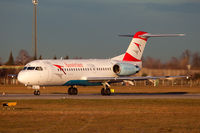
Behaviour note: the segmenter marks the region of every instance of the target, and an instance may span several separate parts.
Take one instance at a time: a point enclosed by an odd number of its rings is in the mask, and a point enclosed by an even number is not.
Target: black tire
[[[76,88],[74,88],[74,95],[77,95],[78,93],[78,89]]]
[[[39,90],[35,90],[34,93],[34,95],[40,95],[40,91]]]
[[[106,92],[106,95],[111,95],[111,91],[110,88],[107,88],[105,92]]]
[[[105,93],[105,89],[103,87],[101,90],[101,95],[103,95],[104,97]]]
[[[73,95],[77,95],[78,93],[78,92],[77,88],[74,88],[72,89]]]
[[[68,94],[71,95],[77,95],[78,93],[78,89],[73,87],[70,87],[68,90]]]
[[[34,94],[35,95],[37,95],[37,91],[35,89]]]
[[[71,87],[69,88],[68,89],[68,95],[72,95],[72,87]]]
[[[37,93],[38,97],[40,95],[40,91],[38,89]]]

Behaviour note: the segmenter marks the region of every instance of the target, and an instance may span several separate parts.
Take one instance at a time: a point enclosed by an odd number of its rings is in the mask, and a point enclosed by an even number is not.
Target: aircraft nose
[[[25,84],[25,75],[24,74],[26,73],[22,72],[19,72],[19,73],[17,77],[18,81],[21,83]]]

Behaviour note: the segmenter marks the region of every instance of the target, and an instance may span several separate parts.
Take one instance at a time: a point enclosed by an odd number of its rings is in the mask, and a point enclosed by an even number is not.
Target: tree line
[[[200,53],[198,52],[196,52],[192,53],[191,51],[187,50],[186,50],[179,56],[181,57],[171,57],[171,59],[165,62],[163,62],[159,59],[156,59],[152,57],[148,56],[143,58],[143,65],[145,68],[158,69],[188,69],[188,67],[191,67],[191,69],[200,69]],[[10,54],[8,61],[4,63],[3,64],[0,57],[0,65],[24,65],[33,60],[33,57],[29,55],[29,54],[26,50],[22,49],[17,56],[15,60],[13,56],[11,51]],[[69,56],[66,56],[62,59],[69,59]],[[81,57],[74,57],[74,59],[81,59]],[[42,55],[40,55],[38,59],[42,59]],[[57,59],[56,55],[55,57],[54,55],[53,59]]]
[[[171,59],[170,60],[165,62],[161,62],[161,60],[160,59],[156,59],[148,56],[144,58],[143,59],[143,66],[147,68],[164,69],[200,69],[200,53],[198,52],[196,52],[192,53],[191,51],[187,50],[185,50],[181,55],[181,56],[177,58],[178,57],[171,57]],[[188,68],[189,67],[191,68]]]
[[[0,60],[0,65],[10,65],[8,66],[13,65],[24,65],[28,63],[29,62],[34,60],[34,57],[30,56],[28,52],[25,50],[24,49],[20,50],[20,51],[16,58],[14,59],[12,52],[13,51],[11,51],[7,62],[3,63],[1,60],[1,57]],[[38,59],[41,59],[39,60],[43,59],[42,55],[40,55]],[[66,56],[62,59],[69,59],[69,56]],[[56,54],[53,58],[53,59],[57,59]]]

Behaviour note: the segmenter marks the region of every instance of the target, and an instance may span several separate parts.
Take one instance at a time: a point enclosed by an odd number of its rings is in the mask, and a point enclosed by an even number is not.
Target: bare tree
[[[69,59],[69,56],[65,56],[64,60],[65,59]]]
[[[12,54],[12,50],[10,53],[10,55],[8,61],[4,64],[6,65],[15,65],[14,59]]]
[[[190,65],[190,59],[191,53],[187,48],[182,54],[180,60],[180,64],[181,68],[186,68],[189,63]]]
[[[170,69],[179,69],[180,67],[179,59],[178,59],[175,57],[171,57],[170,61],[166,62],[165,64],[165,68]]]
[[[57,59],[56,55],[52,58],[56,60]]]
[[[194,69],[200,69],[200,53],[197,52],[195,53],[190,52],[187,48],[181,55],[180,58],[174,57],[170,57],[172,58],[168,61],[164,63],[161,62],[160,59],[155,59],[149,56],[145,58],[141,59],[143,60],[143,66],[149,68],[158,68],[175,69],[186,69],[187,67],[187,65],[191,64],[193,70]]]
[[[39,60],[42,60],[42,55],[40,55],[39,58]]]
[[[80,57],[76,56],[76,57],[73,58],[75,59],[82,59],[82,57]]]
[[[17,57],[16,58],[16,64],[19,65],[24,65],[29,62],[33,59],[26,50],[22,49],[22,51],[21,49]]]
[[[143,63],[144,67],[150,68],[154,67],[153,66],[151,62],[155,61],[154,60],[152,57],[148,56],[145,58],[143,58]]]
[[[162,64],[160,60],[161,59],[155,59],[149,56],[145,58],[143,58],[143,60],[144,64],[143,62],[144,67],[151,68],[162,68]]]
[[[196,69],[200,69],[200,56],[198,52],[195,52],[192,56],[192,68]]]

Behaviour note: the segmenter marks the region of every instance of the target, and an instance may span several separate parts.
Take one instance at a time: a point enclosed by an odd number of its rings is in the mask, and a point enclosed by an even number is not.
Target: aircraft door
[[[51,77],[52,73],[51,75],[52,71],[52,68],[49,62],[44,62],[44,72],[45,76],[44,79],[45,77],[45,82],[48,82],[46,83],[51,82],[52,76]]]

